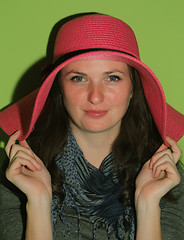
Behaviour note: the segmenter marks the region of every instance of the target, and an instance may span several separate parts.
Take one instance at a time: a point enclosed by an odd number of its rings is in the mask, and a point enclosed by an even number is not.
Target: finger
[[[26,140],[22,140],[24,141],[19,141],[19,143],[20,145],[25,147],[30,148],[30,147],[27,142]]]
[[[165,171],[166,175],[165,174],[166,178],[167,178],[173,181],[174,186],[178,184],[179,184],[180,180],[180,176],[177,170],[178,169],[173,168],[172,164],[170,162],[167,162],[163,163],[158,166],[157,166],[154,177],[156,178],[160,176],[158,175],[160,175],[162,171]]]
[[[172,159],[166,154],[165,154],[159,158],[153,165],[152,170],[152,175],[155,176],[156,171],[159,165],[163,164],[167,162],[168,162],[172,165],[175,170],[177,170],[176,166],[173,160],[174,159]]]
[[[24,147],[19,144],[13,144],[11,148],[11,150],[9,154],[9,158],[11,162],[12,160],[19,150],[20,151],[24,151],[25,153],[33,158],[35,158],[35,156],[31,149],[26,147]]]
[[[12,181],[14,177],[15,175],[16,177],[16,175],[21,173],[21,169],[22,167],[26,167],[28,170],[33,171],[37,171],[36,167],[35,166],[32,161],[30,161],[26,159],[19,157],[18,157],[11,163],[10,167],[7,168],[6,172],[6,176],[8,180]]]
[[[9,157],[11,150],[12,145],[16,143],[16,141],[20,135],[20,130],[17,131],[11,135],[5,147],[5,150],[8,157]]]
[[[178,184],[180,183],[180,176],[178,172],[173,169],[169,162],[166,162],[166,163],[159,165],[158,169],[158,173],[155,178],[159,187],[160,193],[162,198],[166,193],[167,193],[174,187]],[[163,173],[165,174],[162,174]],[[161,176],[163,177],[160,177]]]
[[[161,158],[164,156],[166,157],[168,156],[171,161],[172,159],[174,165],[175,163],[175,161],[171,152],[170,149],[166,148],[165,150],[159,151],[154,154],[151,158],[150,161],[150,165],[149,165],[152,170],[153,165]]]
[[[156,152],[159,152],[166,149],[168,148],[164,145],[166,144],[162,144]]]
[[[29,145],[26,140],[22,140],[24,141],[19,141],[19,143],[20,145],[25,147],[31,150],[32,154],[33,157],[34,155],[34,157],[38,162],[39,163],[42,165],[43,163],[38,156],[34,153]]]
[[[150,160],[149,165],[149,166],[151,169],[154,163],[153,158],[155,155],[155,154],[160,152],[168,148],[163,144],[158,148],[160,149],[157,149],[157,150]]]
[[[177,143],[172,139],[168,137],[166,137],[166,138],[168,142],[171,146],[173,153],[172,152],[173,156],[173,157],[175,161],[176,164],[180,158],[180,157],[182,153],[182,152]]]
[[[42,168],[36,159],[34,158],[30,155],[25,152],[25,151],[20,150],[18,151],[17,152],[13,158],[10,162],[10,166],[14,160],[15,162],[15,158],[16,159],[20,158],[18,157],[23,158],[32,162],[35,166],[37,170],[41,170]]]

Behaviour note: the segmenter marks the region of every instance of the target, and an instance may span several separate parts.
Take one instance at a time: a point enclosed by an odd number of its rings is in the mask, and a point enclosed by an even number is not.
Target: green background
[[[99,12],[109,14],[125,21],[132,27],[136,34],[140,50],[141,60],[153,70],[159,79],[163,87],[168,103],[184,114],[184,102],[183,98],[184,92],[184,21],[184,0],[178,0],[173,1],[167,0],[91,0],[92,1],[84,0],[14,0],[1,0],[0,5],[0,71],[1,75],[0,82],[0,109],[9,104],[19,99],[29,92],[38,85],[41,66],[46,62],[45,57],[47,50],[47,46],[49,35],[54,24],[63,18],[69,15],[84,12]],[[6,136],[0,131],[0,147],[3,148]],[[179,141],[180,146],[184,151],[184,139]]]

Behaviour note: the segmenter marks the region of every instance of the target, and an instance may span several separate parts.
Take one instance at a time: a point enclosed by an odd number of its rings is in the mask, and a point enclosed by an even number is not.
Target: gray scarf
[[[99,169],[96,168],[87,162],[71,131],[69,131],[68,136],[67,143],[64,149],[64,152],[59,154],[56,159],[57,165],[61,170],[67,183],[63,185],[66,196],[59,210],[56,206],[59,202],[59,197],[55,196],[52,202],[52,220],[54,236],[55,236],[55,231],[54,227],[58,213],[61,220],[65,226],[65,234],[70,234],[70,222],[65,219],[63,212],[65,206],[74,208],[78,216],[78,239],[81,240],[80,219],[82,215],[89,217],[93,225],[93,239],[96,240],[96,229],[100,227],[103,223],[105,226],[107,233],[107,239],[110,239],[111,232],[115,231],[117,239],[123,240],[125,232],[129,231],[129,239],[134,240],[135,236],[135,213],[133,209],[123,206],[119,201],[119,196],[123,189],[118,180],[117,174],[113,172],[113,158],[112,154],[106,157]]]

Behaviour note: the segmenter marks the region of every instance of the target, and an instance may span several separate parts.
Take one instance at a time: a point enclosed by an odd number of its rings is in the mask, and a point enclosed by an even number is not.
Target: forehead
[[[70,71],[74,71],[75,70],[88,72],[89,71],[116,71],[114,70],[128,71],[128,65],[125,63],[121,61],[106,60],[100,59],[95,59],[91,60],[80,60],[67,64],[62,70],[63,73]]]

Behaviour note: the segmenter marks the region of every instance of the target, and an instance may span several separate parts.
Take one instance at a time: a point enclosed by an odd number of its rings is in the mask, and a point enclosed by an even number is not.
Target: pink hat
[[[95,58],[97,55],[102,57],[102,59],[120,58],[126,63],[137,69],[140,75],[145,95],[154,120],[165,144],[167,144],[165,136],[168,136],[177,141],[184,135],[184,115],[178,112],[169,105],[166,102],[164,93],[160,83],[154,73],[140,60],[137,42],[133,31],[127,24],[120,20],[110,16],[99,14],[92,14],[76,18],[64,24],[59,31],[55,43],[53,62],[53,70],[48,74],[40,88],[36,90],[16,103],[7,108],[0,113],[0,127],[9,135],[10,135],[17,130],[20,129],[22,134],[19,140],[22,140],[27,138],[33,129],[36,121],[43,108],[56,75],[61,69],[69,63],[82,59]]]

